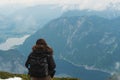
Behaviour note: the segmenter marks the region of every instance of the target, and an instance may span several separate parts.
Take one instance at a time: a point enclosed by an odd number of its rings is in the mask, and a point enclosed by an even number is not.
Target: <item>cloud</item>
[[[31,5],[44,4],[56,4],[60,2],[57,0],[0,0],[0,5],[4,5],[13,4],[20,4],[27,5]]]
[[[63,6],[64,9],[68,9],[69,8],[69,9],[71,8],[71,9],[78,8],[78,9],[83,10],[83,9],[92,9],[92,10],[104,10],[107,9],[109,6],[112,6],[112,7],[115,6],[117,4],[117,6],[116,7],[120,7],[120,6],[118,6],[118,5],[120,5],[120,0],[77,0],[73,2],[72,0],[71,2],[63,2],[63,3],[60,3],[61,6]],[[68,1],[68,0],[67,0]],[[69,1],[70,1],[70,0]],[[66,5],[67,4],[67,5]]]
[[[104,10],[111,6],[111,4],[110,6],[111,3],[113,8],[115,6],[116,9],[116,6],[115,5],[117,4],[117,8],[120,10],[120,0],[0,0],[0,7],[2,8],[4,6],[13,5],[14,4],[18,6],[18,5],[27,6],[44,5],[42,4],[56,4],[58,6],[63,8],[63,10],[70,9],[75,9],[73,8],[77,9],[75,8],[83,10],[84,9],[99,10]]]
[[[14,47],[14,46],[23,44],[23,43],[26,39],[27,37],[28,39],[29,35],[25,35],[27,36],[24,36],[20,38],[9,38],[8,41],[7,39],[5,43],[0,44],[0,50],[8,50]]]
[[[111,2],[114,3],[120,2],[120,0],[0,0],[0,5],[11,4],[19,4],[30,5],[43,4],[79,4],[83,6],[86,5],[90,6],[89,5],[95,6],[93,5],[98,5],[99,6],[101,4],[107,4]]]
[[[0,0],[0,5],[3,6],[1,5],[15,4],[21,4],[27,6],[32,6],[42,4],[56,4],[61,6],[65,9],[69,7],[73,8],[75,7],[73,5],[78,5],[78,8],[81,9],[88,9],[101,10],[106,9],[107,6],[112,3],[112,4],[116,4],[119,3],[118,6],[120,4],[120,0]],[[70,6],[72,5],[72,7]]]

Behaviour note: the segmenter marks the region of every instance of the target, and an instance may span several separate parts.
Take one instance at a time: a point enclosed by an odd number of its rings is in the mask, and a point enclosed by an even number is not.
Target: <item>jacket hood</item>
[[[51,54],[53,54],[53,52],[52,48],[48,47],[49,46],[39,45],[34,45],[32,48],[33,51],[36,52],[47,52]]]

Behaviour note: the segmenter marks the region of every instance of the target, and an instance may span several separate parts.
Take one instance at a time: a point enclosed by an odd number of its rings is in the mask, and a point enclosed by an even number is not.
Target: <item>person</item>
[[[50,79],[54,77],[56,65],[53,57],[53,49],[49,47],[44,39],[39,39],[36,41],[36,45],[32,47],[32,51],[28,57],[26,62],[25,65],[29,72],[28,73],[30,76],[31,80],[52,80]]]

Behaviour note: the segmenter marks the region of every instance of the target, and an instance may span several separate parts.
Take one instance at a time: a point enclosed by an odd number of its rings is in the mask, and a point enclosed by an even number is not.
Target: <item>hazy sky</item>
[[[17,3],[29,5],[38,4],[82,4],[80,3],[87,4],[92,4],[90,3],[95,4],[95,3],[100,4],[105,4],[111,2],[115,3],[116,2],[120,2],[120,0],[0,0],[0,5],[10,4],[14,4],[15,3],[16,4]]]
[[[99,9],[103,9],[108,5],[110,4],[108,3],[114,3],[112,4],[116,3],[120,3],[120,0],[0,0],[0,6],[4,6],[10,4],[8,5],[13,4],[21,4],[27,6],[32,6],[40,4],[56,4],[66,7],[66,5],[71,4],[78,4],[81,6],[79,7],[80,9],[89,8]]]

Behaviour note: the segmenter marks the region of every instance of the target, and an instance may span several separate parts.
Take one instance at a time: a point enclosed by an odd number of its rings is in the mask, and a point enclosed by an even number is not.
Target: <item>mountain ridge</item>
[[[71,10],[69,10],[64,12],[62,15],[63,17],[67,17],[78,16],[96,16],[94,15],[101,17],[109,19],[113,19],[119,17],[120,17],[120,10],[108,10],[110,9],[107,10],[99,11],[87,9],[83,10],[75,9]]]

